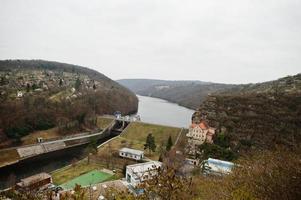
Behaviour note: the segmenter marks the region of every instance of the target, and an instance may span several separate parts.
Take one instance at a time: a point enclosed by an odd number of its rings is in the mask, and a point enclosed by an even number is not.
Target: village
[[[62,72],[57,72],[50,70],[37,70],[31,71],[23,69],[18,70],[4,71],[0,71],[0,98],[9,97],[7,98],[15,99],[22,98],[26,96],[31,95],[40,94],[44,92],[53,93],[49,98],[52,100],[58,100],[59,98],[63,98],[69,100],[76,97],[83,95],[77,91],[80,87],[86,90],[94,90],[102,85],[100,82],[95,80],[92,80],[89,76],[76,73],[68,72],[60,71]],[[58,88],[64,88],[67,90],[65,92],[55,93]]]
[[[36,193],[48,198],[60,200],[58,199],[75,194],[83,190],[88,199],[100,200],[105,199],[114,192],[128,192],[136,196],[138,196],[144,193],[143,183],[157,176],[160,170],[164,169],[168,165],[177,163],[177,169],[183,177],[190,177],[197,173],[204,176],[223,176],[229,174],[234,166],[234,163],[226,161],[210,158],[202,161],[198,155],[202,153],[198,150],[198,146],[205,143],[213,143],[213,138],[215,134],[215,129],[209,126],[205,120],[193,121],[188,129],[172,128],[143,123],[135,120],[119,135],[98,146],[83,160],[75,161],[70,165],[51,173],[44,172],[22,179],[14,185],[11,189],[20,194],[28,192],[32,193]],[[114,114],[116,119],[124,118],[118,112]],[[164,159],[162,155],[166,155]]]

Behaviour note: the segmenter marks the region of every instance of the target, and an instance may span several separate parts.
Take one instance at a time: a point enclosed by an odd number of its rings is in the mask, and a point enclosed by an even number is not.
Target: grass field
[[[109,153],[116,152],[121,148],[126,147],[141,150],[143,151],[147,135],[150,133],[155,137],[156,147],[157,145],[156,151],[149,155],[146,151],[146,156],[154,160],[158,160],[160,153],[160,149],[165,148],[169,136],[172,136],[172,141],[175,142],[177,137],[181,130],[181,128],[177,128],[165,126],[149,124],[144,123],[132,122],[127,128],[121,136],[116,138],[105,145],[99,148],[98,153],[100,156],[105,155]]]
[[[54,184],[58,184],[56,185],[62,184],[69,181],[74,178],[84,174],[88,172],[97,169],[99,169],[103,166],[98,165],[94,163],[90,163],[88,164],[86,160],[82,160],[74,164],[61,169],[56,171],[51,174],[53,179]]]
[[[144,123],[132,122],[122,135],[122,137],[123,137],[130,140],[134,140],[145,143],[146,138],[149,133],[153,133],[152,134],[155,138],[157,144],[161,144],[162,143],[167,142],[169,136],[171,136],[173,141],[175,141],[181,129],[181,128],[170,127],[166,126],[158,125]]]
[[[92,185],[103,182],[104,181],[110,179],[113,175],[103,172],[96,170],[94,170],[87,173],[77,177],[68,182],[61,185],[60,186],[65,189],[70,189],[74,188],[76,184],[78,184],[84,187],[87,186]]]

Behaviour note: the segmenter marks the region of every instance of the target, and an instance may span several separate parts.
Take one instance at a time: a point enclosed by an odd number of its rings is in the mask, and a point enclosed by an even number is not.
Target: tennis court
[[[74,188],[76,184],[78,184],[84,187],[87,186],[92,185],[103,182],[106,180],[107,180],[113,176],[114,175],[110,174],[98,170],[94,170],[87,173],[77,177],[61,185],[60,185],[63,189],[68,190]]]

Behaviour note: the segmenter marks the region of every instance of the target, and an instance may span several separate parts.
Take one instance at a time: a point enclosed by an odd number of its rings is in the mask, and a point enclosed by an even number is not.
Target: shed
[[[136,160],[142,160],[144,157],[144,152],[139,150],[127,148],[123,148],[119,150],[119,156],[126,158],[128,158]]]

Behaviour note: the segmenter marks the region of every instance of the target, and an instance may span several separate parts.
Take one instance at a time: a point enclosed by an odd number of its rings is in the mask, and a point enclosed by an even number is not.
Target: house
[[[234,163],[226,161],[211,158],[207,158],[209,159],[205,161],[204,160],[203,165],[205,169],[205,173],[210,174],[221,175],[225,175],[231,173],[232,170],[234,166]]]
[[[135,164],[126,166],[126,180],[129,185],[129,187],[134,188],[144,181],[150,179],[158,173],[157,169],[158,170],[161,166],[162,168],[162,163],[157,161],[150,161],[150,162]]]
[[[119,156],[122,157],[131,159],[136,160],[142,160],[144,157],[144,153],[143,151],[127,148],[123,148],[119,150]]]
[[[195,145],[199,145],[204,143],[205,142],[209,143],[213,143],[213,136],[215,133],[215,129],[210,127],[209,126],[205,121],[202,121],[198,124],[193,123],[189,128],[189,131],[186,136],[189,138],[190,142],[194,144]]]
[[[23,97],[23,93],[20,91],[17,92],[17,97],[19,98]]]
[[[188,143],[186,147],[186,151],[189,155],[193,155],[195,156],[197,152],[197,147],[202,144],[206,142],[209,143],[213,143],[213,136],[215,133],[215,129],[209,126],[206,121],[203,120],[198,123],[192,123],[189,128],[189,132],[185,135],[188,137]]]
[[[26,178],[21,180],[20,182],[16,184],[16,189],[19,190],[28,191],[39,190],[47,187],[52,184],[52,178],[49,174],[45,173],[40,173]]]

